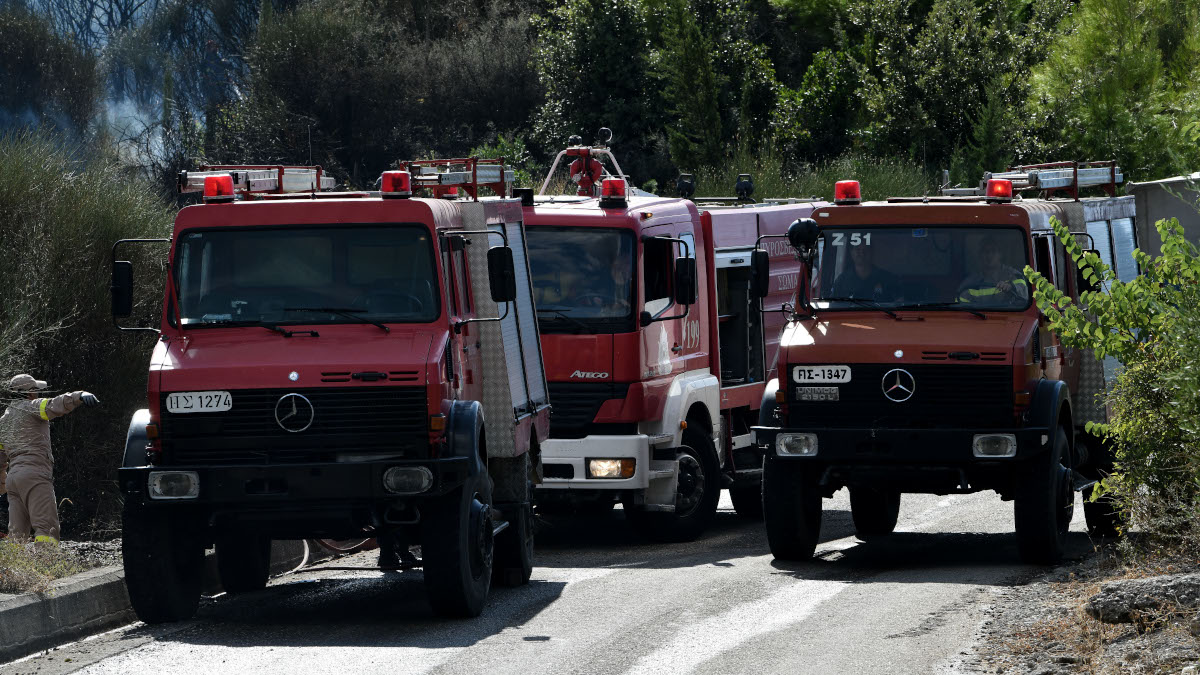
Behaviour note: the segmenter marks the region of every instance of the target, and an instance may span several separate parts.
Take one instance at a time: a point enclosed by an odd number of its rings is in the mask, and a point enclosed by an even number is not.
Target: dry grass
[[[0,593],[46,593],[53,581],[86,570],[85,566],[76,556],[61,548],[55,543],[29,543],[23,544],[6,539],[0,541]]]

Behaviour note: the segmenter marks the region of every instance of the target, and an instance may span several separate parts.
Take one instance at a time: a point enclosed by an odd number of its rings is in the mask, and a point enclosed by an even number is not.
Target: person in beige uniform
[[[51,447],[49,421],[70,412],[81,405],[96,406],[100,401],[91,393],[78,391],[49,398],[39,397],[38,393],[47,388],[48,384],[27,374],[20,374],[9,380],[8,389],[15,394],[23,397],[10,402],[0,419],[0,476],[7,470],[4,486],[9,498],[9,536],[19,540],[27,539],[32,529],[36,541],[58,541],[60,526],[53,484],[53,457]]]

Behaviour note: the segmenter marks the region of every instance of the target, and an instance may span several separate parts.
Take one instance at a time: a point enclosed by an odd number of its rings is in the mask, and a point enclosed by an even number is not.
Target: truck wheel
[[[269,538],[248,534],[229,534],[217,537],[215,545],[216,550],[218,576],[222,586],[227,593],[234,594],[262,590],[269,579],[271,542]]]
[[[526,503],[514,505],[506,510],[509,526],[499,534],[495,544],[495,556],[493,570],[493,583],[504,586],[513,587],[526,584],[531,576],[533,564],[534,535],[531,504],[527,496]]]
[[[431,501],[423,511],[422,528],[422,553],[425,584],[433,611],[438,615],[450,617],[474,617],[481,613],[491,586],[494,549],[493,524],[491,517],[490,494],[482,494],[470,484],[445,496]],[[488,476],[482,476],[481,484],[489,484]]]
[[[764,521],[766,526],[769,548],[776,559],[786,561],[797,561],[810,559],[814,554],[820,531],[822,502],[818,487],[799,463],[768,456],[764,463],[762,495]]]
[[[1023,482],[1014,499],[1015,528],[1019,553],[1022,560],[1030,564],[1053,564],[1059,561],[1064,553],[1066,536],[1073,515],[1074,497],[1069,461],[1069,441],[1065,430],[1059,427],[1055,434],[1052,448],[1041,456],[1030,460],[1027,475],[1022,477]]]
[[[849,489],[851,512],[857,537],[865,541],[887,535],[893,532],[897,523],[901,496],[898,491],[859,487]]]
[[[653,539],[666,542],[684,542],[696,540],[712,522],[715,516],[721,488],[721,476],[715,448],[711,438],[698,428],[689,428],[683,432],[682,438],[684,445],[677,448],[678,476],[674,513],[647,512],[640,509],[626,510],[627,517],[638,530]]]
[[[762,493],[761,484],[748,486],[734,487],[729,488],[730,499],[738,516],[752,520],[761,520],[763,516]]]
[[[131,604],[139,619],[150,625],[187,619],[195,614],[200,600],[205,546],[198,535],[199,527],[182,514],[155,512],[128,500],[124,505],[122,523],[122,551],[125,580]]]
[[[1117,538],[1124,521],[1116,500],[1110,496],[1101,496],[1093,502],[1091,496],[1094,488],[1090,487],[1083,491],[1083,508],[1086,522],[1090,536],[1094,538]]]

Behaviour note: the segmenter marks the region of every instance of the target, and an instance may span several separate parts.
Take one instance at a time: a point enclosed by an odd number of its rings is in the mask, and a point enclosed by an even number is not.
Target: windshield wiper
[[[894,319],[899,319],[898,315],[889,309],[874,301],[863,299],[847,297],[822,297],[815,300],[819,302],[851,302],[863,307],[874,309],[885,313]]]
[[[307,312],[336,314],[348,318],[364,323],[373,325],[378,327],[385,332],[390,332],[390,328],[383,323],[358,315],[368,312],[364,309],[344,308],[320,307],[293,307],[291,308],[284,308],[283,311]]]
[[[244,320],[220,319],[218,320],[210,320],[192,324],[185,324],[190,327],[203,326],[209,325],[214,326],[234,327],[255,326],[279,333],[288,338],[298,334],[305,334],[315,337],[319,337],[319,333],[313,330],[293,331],[285,329],[277,325],[253,320]]]
[[[988,318],[983,312],[964,305],[961,301],[944,301],[946,302],[914,303],[894,307],[894,309],[905,310],[914,310],[936,308],[954,308],[971,313],[973,315],[985,320]]]
[[[569,316],[565,310],[557,308],[544,307],[536,309],[539,315],[545,312],[550,312],[576,326],[581,331],[586,332],[590,332],[589,326],[576,318]]]

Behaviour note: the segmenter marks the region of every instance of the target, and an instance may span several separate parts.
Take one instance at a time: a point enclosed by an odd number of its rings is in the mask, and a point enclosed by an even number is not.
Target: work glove
[[[101,403],[96,396],[88,392],[84,392],[81,397],[82,403],[87,407],[93,407],[97,406]]]

